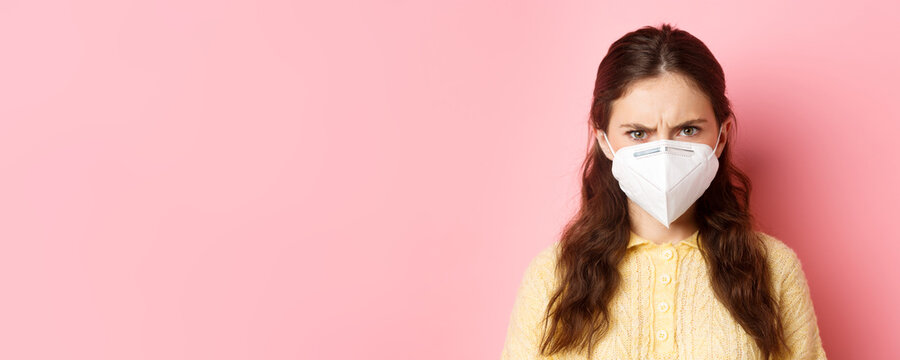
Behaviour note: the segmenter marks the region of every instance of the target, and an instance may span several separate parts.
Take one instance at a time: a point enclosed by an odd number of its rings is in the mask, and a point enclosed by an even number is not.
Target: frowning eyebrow
[[[685,121],[675,126],[675,127],[679,127],[693,125],[707,122],[707,120],[702,118],[694,119]],[[639,130],[649,130],[651,129],[639,123],[629,123],[620,125],[621,128],[631,128]]]

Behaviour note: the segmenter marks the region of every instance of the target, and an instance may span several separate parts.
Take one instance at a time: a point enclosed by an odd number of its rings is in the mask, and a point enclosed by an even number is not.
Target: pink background
[[[747,2],[743,4],[650,2],[379,1],[308,4],[286,1],[6,1],[0,2],[0,193],[0,359],[499,359],[516,290],[529,260],[554,240],[576,206],[578,169],[587,141],[587,113],[597,65],[614,39],[641,26],[668,21],[702,38],[723,65],[739,122],[734,147],[738,162],[755,182],[753,204],[763,229],[791,246],[800,255],[811,287],[825,349],[831,359],[886,359],[900,352],[895,326],[900,322],[896,223],[900,198],[898,82],[898,7],[887,2]]]

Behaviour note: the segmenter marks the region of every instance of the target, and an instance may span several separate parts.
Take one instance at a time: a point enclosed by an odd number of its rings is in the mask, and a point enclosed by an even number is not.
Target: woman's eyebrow
[[[679,127],[697,124],[704,123],[708,121],[702,117],[697,119],[693,119],[685,121],[673,127]],[[651,129],[639,123],[629,123],[627,124],[623,124],[619,127],[626,128],[632,128],[640,130],[649,130]]]

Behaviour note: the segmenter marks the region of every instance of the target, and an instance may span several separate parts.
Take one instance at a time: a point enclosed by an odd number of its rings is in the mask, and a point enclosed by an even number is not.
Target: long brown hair
[[[547,355],[570,350],[585,350],[590,354],[596,343],[609,329],[611,312],[608,306],[622,280],[617,266],[625,256],[631,230],[626,197],[611,172],[612,161],[605,157],[591,130],[590,145],[583,164],[581,203],[579,211],[563,230],[557,271],[560,281],[547,306],[544,321],[545,332],[541,342],[541,353]],[[755,231],[749,205],[751,182],[745,174],[731,163],[729,141],[718,159],[719,168],[710,186],[697,201],[694,213],[699,229],[699,247],[709,269],[711,286],[717,298],[756,343],[765,356],[782,354],[786,347],[766,265],[767,252],[762,239]],[[710,99],[718,126],[734,115],[725,92],[725,80],[722,68],[705,44],[689,33],[664,23],[658,28],[647,26],[628,33],[613,43],[599,65],[589,117],[590,128],[608,130],[611,102],[623,94],[628,85],[638,80],[670,72],[686,75]]]

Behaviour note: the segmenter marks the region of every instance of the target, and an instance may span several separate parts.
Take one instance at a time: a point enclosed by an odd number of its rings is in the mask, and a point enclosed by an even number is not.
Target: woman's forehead
[[[659,76],[640,80],[630,84],[626,92],[612,103],[610,123],[611,127],[617,127],[627,123],[632,124],[636,123],[652,129],[658,126],[669,127],[679,126],[686,121],[697,119],[713,119],[712,105],[704,93],[695,87],[692,82],[682,75],[670,73],[665,73]]]

